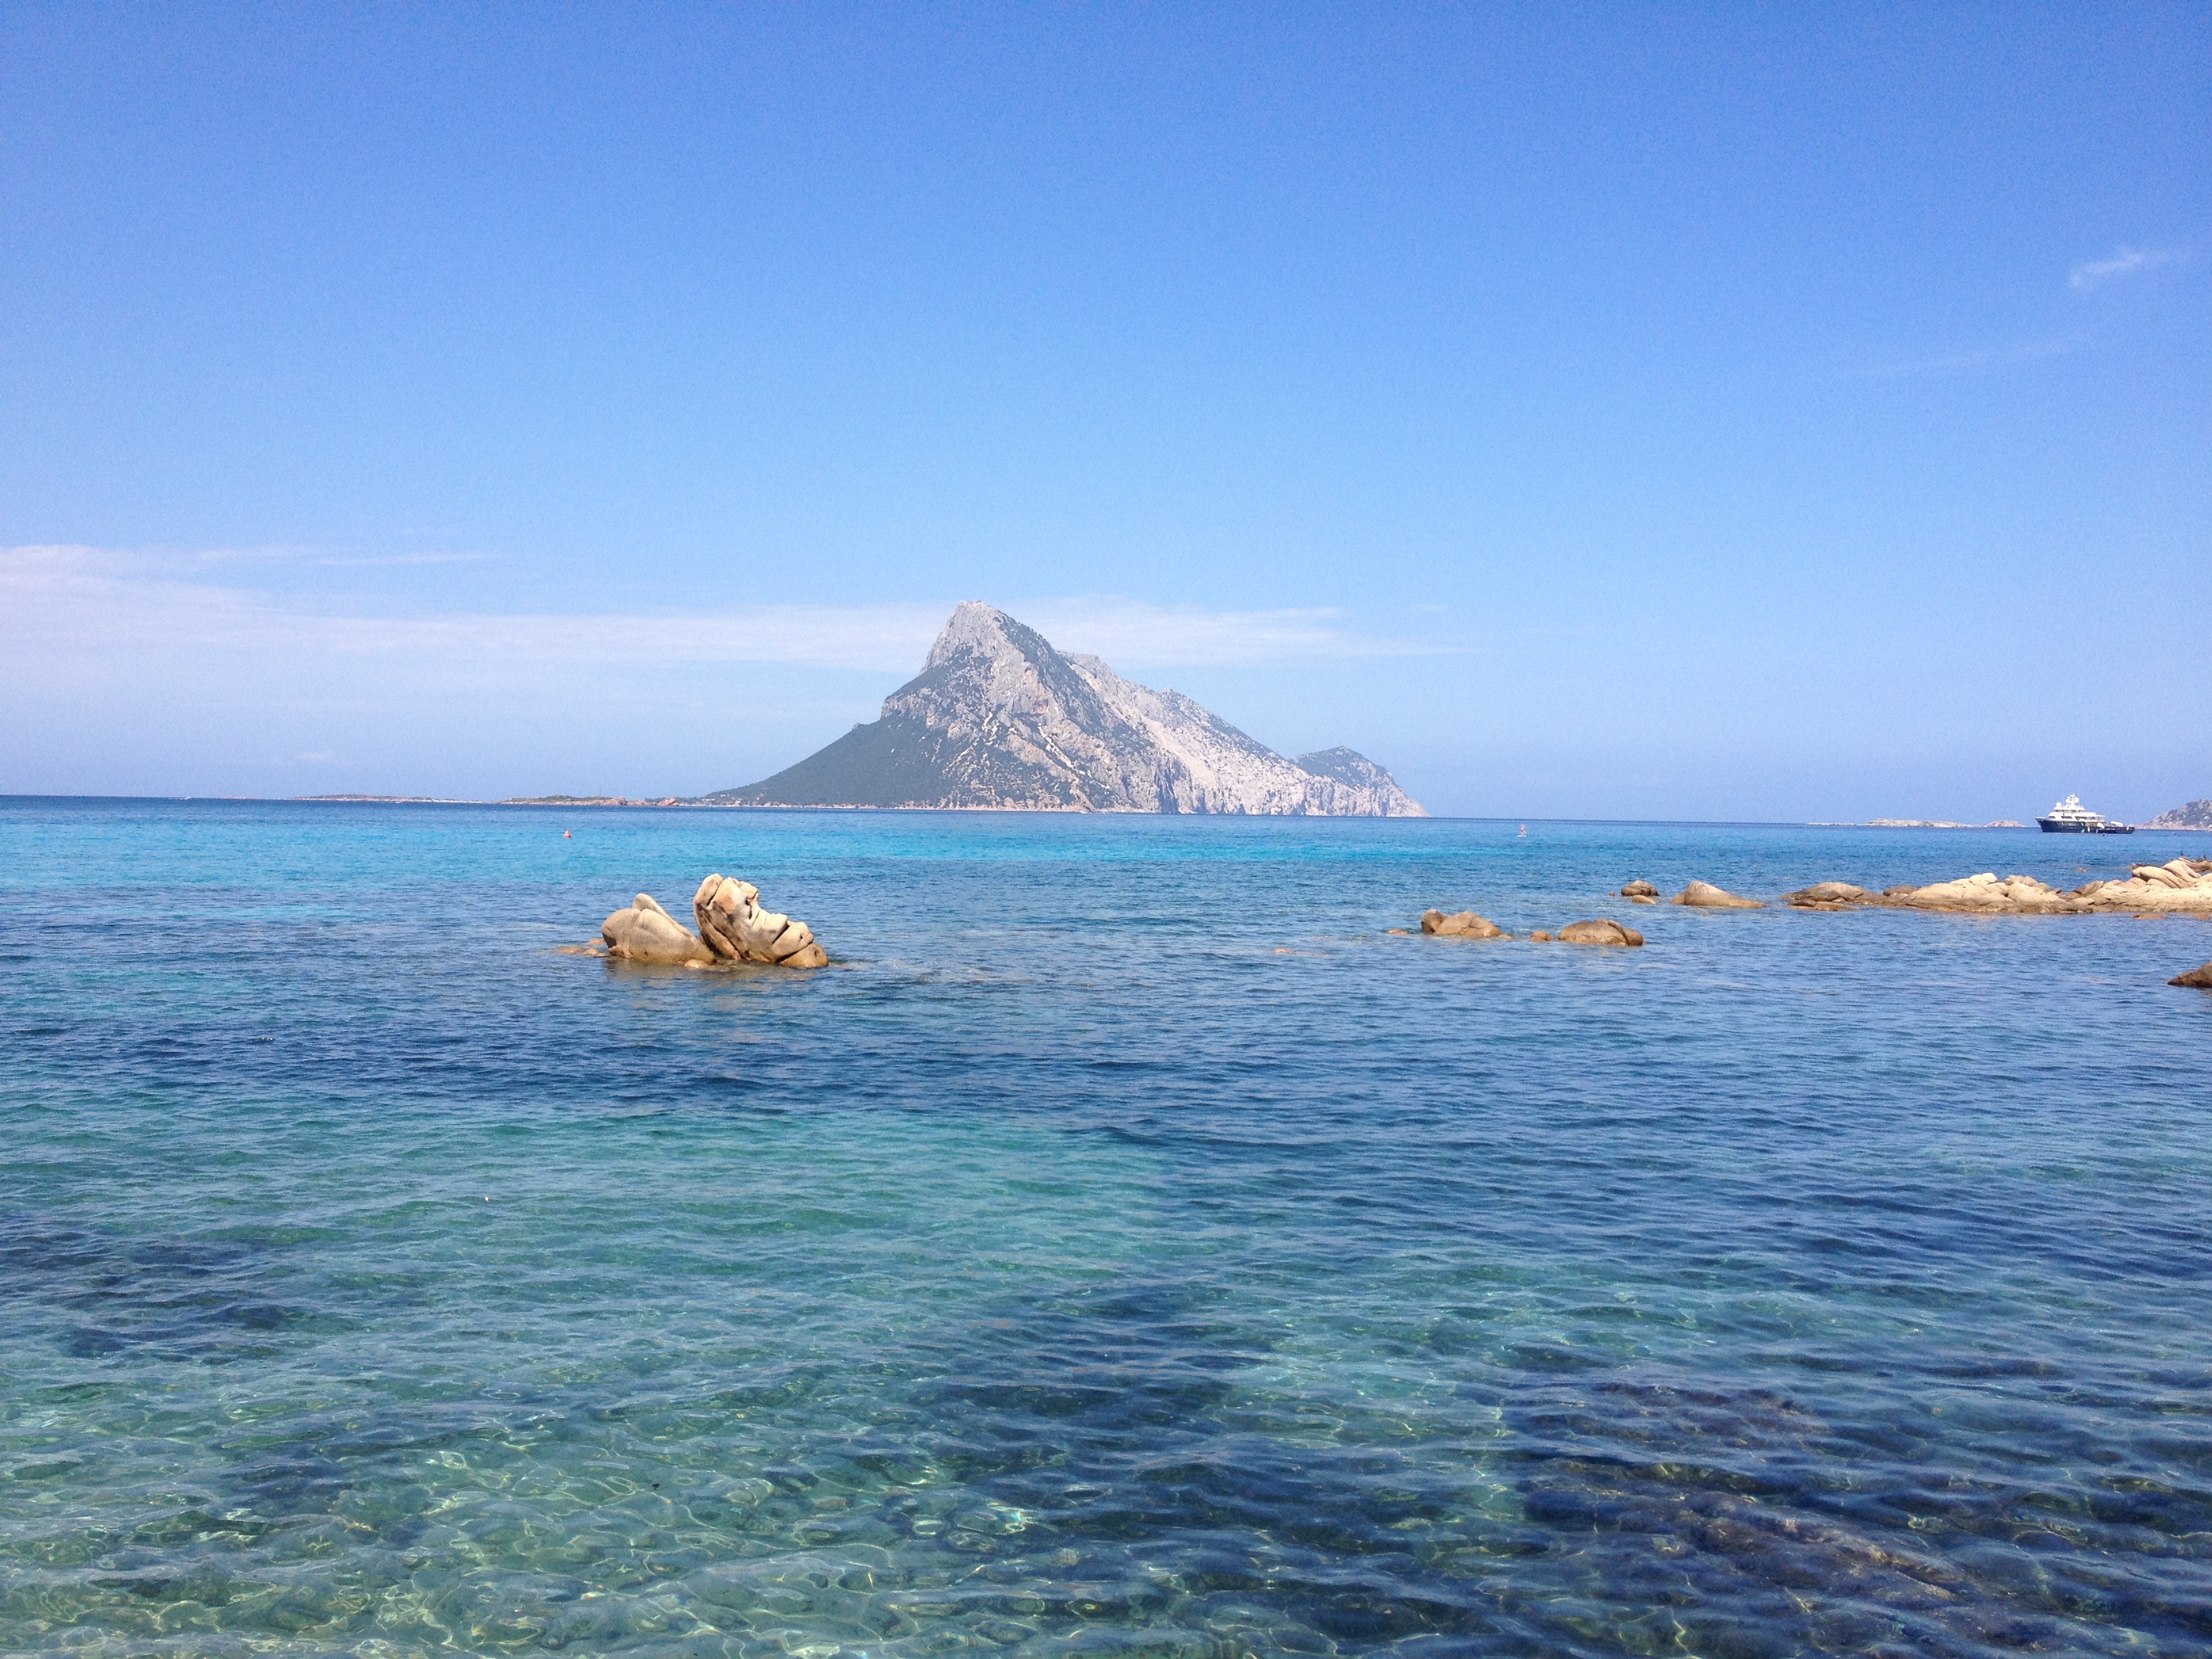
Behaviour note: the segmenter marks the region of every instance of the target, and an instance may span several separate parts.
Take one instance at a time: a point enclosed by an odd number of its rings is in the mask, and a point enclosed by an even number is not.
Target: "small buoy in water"
[[[563,830],[563,838],[572,838],[572,832],[568,830]]]
[[[1519,836],[1524,837],[1527,833],[1527,826],[1523,824],[1519,827]]]

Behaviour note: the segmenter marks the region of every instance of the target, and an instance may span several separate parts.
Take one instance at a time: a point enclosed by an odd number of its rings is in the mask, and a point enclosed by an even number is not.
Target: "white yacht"
[[[2077,795],[2069,795],[2037,820],[2043,832],[2049,833],[2129,834],[2134,833],[2133,826],[2109,819],[2082,806]]]

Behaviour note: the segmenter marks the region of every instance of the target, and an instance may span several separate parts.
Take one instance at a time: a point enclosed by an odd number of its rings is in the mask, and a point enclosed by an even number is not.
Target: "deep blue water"
[[[2202,921],[1637,909],[1601,896],[1634,876],[1747,890],[2024,872],[2069,884],[2203,839],[1668,826],[676,812],[17,800],[1,804],[0,1650],[82,1654],[2201,1654],[2212,1650],[2212,996],[2163,983],[2212,955]],[[813,975],[657,972],[555,952],[642,889],[681,913],[707,870],[740,874],[815,927],[841,965]],[[1514,931],[1612,914],[1649,935],[1643,951],[1388,937],[1429,905],[1477,908]]]

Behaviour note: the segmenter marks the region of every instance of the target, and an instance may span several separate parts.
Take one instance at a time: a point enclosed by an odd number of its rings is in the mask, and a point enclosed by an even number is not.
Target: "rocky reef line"
[[[1884,908],[1972,914],[2021,914],[2050,915],[2125,912],[2135,914],[2212,914],[2212,860],[2177,858],[2162,865],[2137,865],[2124,880],[2094,880],[2071,890],[2057,890],[2033,877],[1984,872],[1925,886],[1896,885],[1875,892],[1841,881],[1822,882],[1782,896],[1781,902],[1794,908],[1820,910]]]
[[[2199,915],[2212,920],[2212,860],[2177,858],[2161,865],[2137,865],[2124,880],[2095,880],[2063,892],[2033,877],[1986,872],[1920,886],[1900,884],[1875,891],[1842,881],[1821,882],[1781,895],[1778,903],[1790,909],[1814,911],[1890,908],[1954,914]],[[629,962],[698,969],[746,965],[805,969],[826,966],[830,959],[805,922],[761,907],[757,887],[716,872],[705,878],[693,896],[693,927],[686,927],[647,893],[602,922],[600,945],[562,947]],[[1638,948],[1647,943],[1642,932],[1601,916],[1528,933],[1528,941]],[[1472,908],[1449,912],[1431,908],[1419,918],[1419,935],[1444,939],[1509,940],[1514,935]],[[1692,880],[1667,902],[1686,908],[1726,911],[1768,908],[1766,902],[1735,894],[1704,880]],[[1654,905],[1662,902],[1656,884],[1638,878],[1617,890],[1631,904]],[[2172,985],[2212,988],[2212,963],[2169,981]],[[1389,928],[1390,934],[1408,935],[1413,928]]]
[[[2035,878],[1983,873],[1923,886],[1894,885],[1877,892],[1841,881],[1822,882],[1782,895],[1778,902],[1790,909],[1819,911],[1884,908],[1971,915],[2125,915],[2146,917],[2172,915],[2212,917],[2212,860],[2177,858],[2164,865],[2136,865],[2127,879],[2093,881],[2065,892],[2055,890]],[[1471,908],[1448,913],[1431,908],[1419,917],[1419,933],[1428,939],[1510,941],[1515,935]],[[1567,923],[1555,932],[1540,929],[1525,935],[1529,941],[1640,947],[1645,944],[1644,934],[1607,917]],[[1684,908],[1715,910],[1765,909],[1767,902],[1733,893],[1705,881],[1692,880],[1668,902]],[[1654,905],[1662,902],[1655,884],[1638,878],[1617,890],[1631,904]],[[2167,981],[2176,986],[2212,989],[2212,962]],[[1409,936],[1414,930],[1395,927],[1386,933]]]

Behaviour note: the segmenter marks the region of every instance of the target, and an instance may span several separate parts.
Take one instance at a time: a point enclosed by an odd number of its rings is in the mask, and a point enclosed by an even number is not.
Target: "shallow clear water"
[[[2203,839],[1609,825],[708,813],[25,801],[1,803],[0,1649],[83,1653],[2205,1653],[2212,1639],[2212,997],[2163,983],[2212,955],[2203,922],[1631,908],[1600,896],[1634,876],[1766,894],[1832,876],[1875,884],[1995,869],[2075,882]],[[814,975],[657,972],[554,953],[641,888],[678,911],[708,868],[744,875],[816,928],[843,964]],[[1613,914],[1647,933],[1644,951],[1386,937],[1430,904],[1475,907],[1514,931]]]

